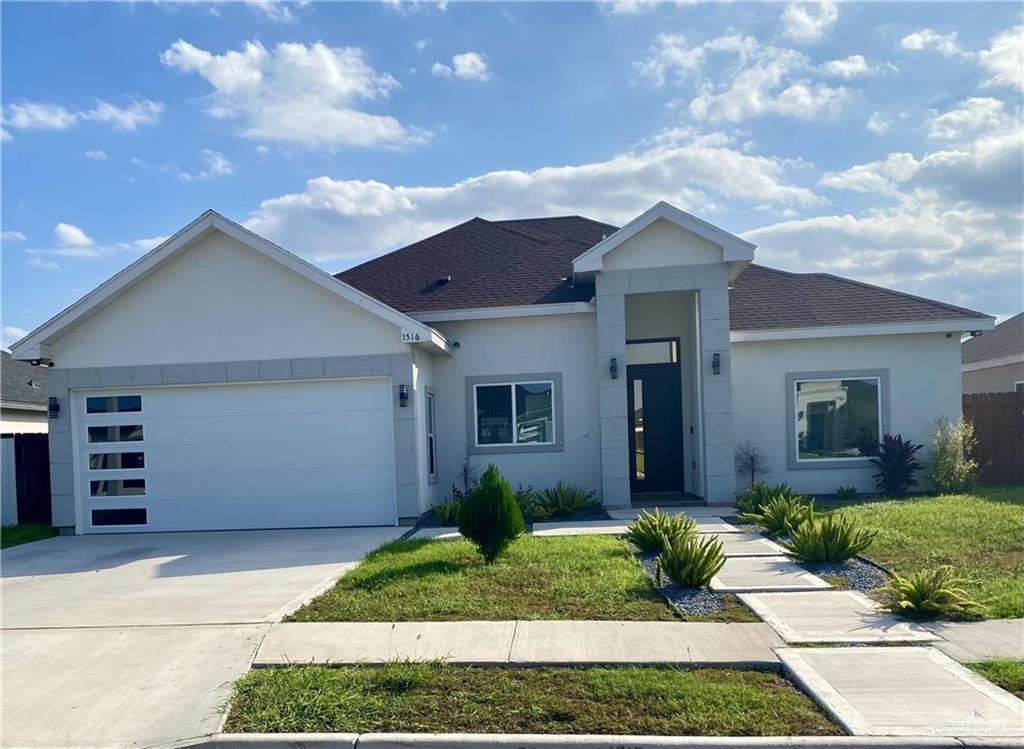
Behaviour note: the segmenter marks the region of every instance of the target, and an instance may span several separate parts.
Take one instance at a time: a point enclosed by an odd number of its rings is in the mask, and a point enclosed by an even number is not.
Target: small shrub
[[[831,513],[821,516],[813,517],[793,529],[790,542],[783,542],[782,546],[791,554],[802,561],[809,563],[834,562],[844,562],[868,548],[878,534],[857,528],[853,520],[838,513]]]
[[[540,501],[532,486],[524,487],[520,484],[514,494],[514,498],[522,513],[525,519],[530,522],[541,522],[547,519],[551,513]]]
[[[457,518],[459,533],[475,543],[486,563],[491,564],[513,539],[525,531],[525,526],[522,514],[515,500],[508,481],[503,478],[494,464],[490,464],[477,483],[462,502]]]
[[[560,480],[555,487],[542,490],[538,495],[538,500],[541,506],[547,510],[550,516],[569,516],[588,509],[596,508],[599,503],[593,499],[595,492],[586,490],[581,487],[566,484]]]
[[[802,497],[797,495],[789,496],[782,494],[778,494],[761,506],[760,510],[750,513],[745,513],[740,516],[743,520],[759,524],[773,535],[792,535],[794,530],[814,516],[814,503],[805,501]]]
[[[857,500],[859,496],[858,490],[854,487],[840,486],[835,493],[835,500],[838,502],[852,502]]]
[[[670,539],[665,539],[663,549],[656,562],[656,575],[658,586],[662,584],[663,575],[676,584],[688,587],[701,587],[709,585],[712,579],[721,569],[725,562],[725,558],[721,541],[715,535],[701,536],[694,534],[686,534]]]
[[[917,485],[917,481],[913,473],[922,467],[914,456],[924,447],[903,439],[901,435],[891,435],[887,433],[883,437],[883,441],[879,446],[877,455],[871,459],[879,471],[874,475],[877,489],[885,496],[901,497],[905,495],[910,488]]]
[[[973,484],[978,467],[977,462],[970,457],[977,445],[972,424],[961,416],[954,423],[943,417],[937,421],[937,430],[931,441],[932,459],[928,467],[928,478],[935,489],[943,493],[963,492]]]
[[[439,504],[434,506],[433,511],[438,520],[444,525],[456,525],[457,519],[459,508],[462,504],[462,500],[458,498],[451,498],[443,501]]]
[[[921,570],[906,578],[894,573],[889,585],[879,589],[880,593],[885,594],[890,599],[882,606],[887,610],[904,616],[925,618],[938,616],[957,617],[974,617],[983,616],[987,610],[985,606],[971,598],[962,587],[969,579],[956,575],[951,565],[944,565],[932,570]]]
[[[627,539],[637,546],[641,551],[650,552],[662,552],[666,539],[671,540],[681,536],[696,534],[696,524],[694,520],[681,514],[669,515],[663,513],[660,509],[656,509],[654,513],[643,512],[627,526]]]
[[[759,511],[763,505],[775,497],[781,495],[792,498],[800,496],[784,483],[772,486],[761,483],[757,483],[738,495],[736,501],[736,505],[738,513],[754,513]]]
[[[737,472],[742,475],[749,476],[751,488],[757,484],[759,475],[766,475],[770,470],[771,460],[748,438],[737,446],[735,458]]]

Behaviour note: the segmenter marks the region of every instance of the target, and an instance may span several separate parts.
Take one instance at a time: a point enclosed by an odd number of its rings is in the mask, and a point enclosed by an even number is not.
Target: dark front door
[[[679,363],[671,363],[627,365],[627,384],[631,491],[635,493],[644,492],[683,492],[683,444],[681,378]]]

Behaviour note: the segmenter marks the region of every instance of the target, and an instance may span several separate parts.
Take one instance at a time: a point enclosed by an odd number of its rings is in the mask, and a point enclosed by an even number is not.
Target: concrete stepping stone
[[[853,736],[887,736],[1024,737],[1024,702],[989,682],[934,648],[928,647],[856,647],[852,648],[783,648],[776,651],[790,676]]]
[[[778,544],[758,534],[744,533],[700,533],[701,536],[715,536],[722,542],[724,555],[728,557],[778,557],[785,555],[785,550]]]
[[[969,622],[932,622],[922,625],[927,629],[945,640],[934,645],[939,649],[960,662],[973,662],[997,658],[1009,658],[1024,661],[1024,618]]]
[[[769,625],[788,643],[868,643],[923,642],[937,640],[937,636],[920,625],[907,622],[894,615],[880,611],[877,603],[862,593],[856,591],[834,590],[821,590],[812,592],[745,593],[739,595],[740,600]]]
[[[533,534],[539,536],[558,536],[596,534],[615,535],[626,535],[629,520],[617,520],[587,521],[552,521],[533,524]],[[740,533],[737,528],[725,522],[721,517],[711,516],[694,518],[699,533]]]
[[[826,581],[811,573],[786,557],[727,557],[723,568],[711,581],[710,588],[715,591],[728,593],[802,591],[827,589],[831,587]]]

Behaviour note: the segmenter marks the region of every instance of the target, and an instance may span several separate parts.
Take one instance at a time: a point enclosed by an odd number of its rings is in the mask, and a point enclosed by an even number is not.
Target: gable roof
[[[990,331],[985,332],[964,342],[961,350],[963,364],[972,364],[991,360],[1024,355],[1024,312],[1014,316],[997,325]]]
[[[793,273],[751,264],[734,280],[730,289],[730,328],[734,331],[745,331],[838,326],[957,321],[965,320],[990,321],[990,316],[964,308],[825,273]]]
[[[594,296],[594,283],[574,284],[572,260],[617,230],[614,226],[578,216],[563,217],[497,221],[476,218],[337,274],[337,278],[406,313],[588,301]]]
[[[11,346],[11,354],[18,359],[47,359],[46,343],[95,311],[112,302],[121,292],[155,271],[159,266],[186,249],[211,230],[219,230],[250,248],[354,304],[406,330],[419,334],[422,341],[432,344],[444,351],[450,351],[448,344],[440,334],[428,326],[387,305],[376,298],[350,286],[313,265],[212,210],[207,210],[195,220],[114,276]]]
[[[44,406],[47,402],[45,387],[46,367],[33,365],[14,359],[9,352],[0,350],[0,400],[5,404],[28,404],[38,406]]]

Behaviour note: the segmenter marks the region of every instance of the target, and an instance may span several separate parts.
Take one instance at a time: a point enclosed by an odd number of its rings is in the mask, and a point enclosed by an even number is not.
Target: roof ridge
[[[811,275],[816,275],[845,283],[875,290],[879,290],[906,298],[960,312],[968,313],[969,316],[978,317],[993,317],[987,314],[941,301],[920,296],[878,285],[865,282],[828,273],[816,273]]]

